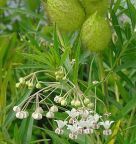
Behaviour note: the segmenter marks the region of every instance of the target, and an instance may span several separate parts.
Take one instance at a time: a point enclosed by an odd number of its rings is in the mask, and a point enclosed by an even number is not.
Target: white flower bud
[[[103,135],[107,135],[106,136],[113,134],[112,133],[111,129],[107,129],[103,131]]]
[[[59,80],[61,78],[58,74],[56,77],[56,80]]]
[[[65,76],[61,79],[66,80],[66,76]]]
[[[81,106],[81,104],[80,100],[77,99],[75,102],[75,106],[77,107]]]
[[[54,75],[58,75],[58,71],[54,73],[56,74]]]
[[[46,117],[49,118],[54,118],[54,113],[50,111],[46,113]]]
[[[13,109],[14,112],[20,112],[21,110],[22,109],[18,106],[14,106]]]
[[[82,117],[82,118],[86,119],[89,115],[89,111],[87,110],[82,110],[81,109],[80,114]]]
[[[26,81],[26,83],[24,84],[29,85],[30,83],[30,81]]]
[[[20,79],[19,77],[19,81],[22,85],[23,84],[25,83],[25,79],[21,77]]]
[[[89,103],[88,105],[87,103],[87,107],[91,109],[92,107],[93,109],[94,105],[93,103]]]
[[[16,118],[21,119],[25,118],[24,117],[24,113],[21,111],[16,113]]]
[[[67,104],[67,102],[64,98],[62,101],[61,99],[61,104],[62,106],[66,106]]]
[[[84,99],[84,104],[86,104],[86,105],[90,103],[90,100],[87,98]]]
[[[36,86],[37,89],[40,89],[41,88],[41,84],[39,83],[37,83]]]
[[[56,135],[57,134],[62,135],[64,131],[62,129],[58,128],[55,130]]]
[[[58,112],[58,107],[54,105],[50,108],[51,113],[52,112]]]
[[[33,88],[33,83],[31,81],[28,85],[28,88],[31,89]]]
[[[54,101],[57,103],[59,103],[59,99],[60,97],[59,96],[55,96]]]
[[[71,139],[77,139],[77,134],[71,133],[69,135],[70,140]]]
[[[83,133],[86,134],[92,134],[93,133],[93,129],[87,128],[83,130]]]
[[[23,118],[27,118],[29,115],[30,114],[26,111],[21,111],[23,114],[24,115]]]
[[[64,73],[61,69],[59,72],[58,70],[58,75],[60,75],[60,76],[64,75]]]
[[[16,83],[16,88],[19,88],[20,87],[20,83]]]
[[[42,114],[37,112],[33,112],[32,115],[33,119],[37,120],[41,120],[42,118]]]

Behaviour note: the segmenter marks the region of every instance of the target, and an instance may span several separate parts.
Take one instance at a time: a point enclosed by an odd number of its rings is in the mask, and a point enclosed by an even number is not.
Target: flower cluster
[[[41,84],[36,78],[36,75],[34,74],[30,74],[32,75],[28,75],[27,77],[22,77],[20,78],[18,83],[16,83],[16,87],[18,88],[22,86],[27,86],[29,90],[30,88],[31,90],[34,86],[38,89],[40,89],[42,87]],[[35,80],[35,78],[36,79],[36,83]]]
[[[61,121],[63,120],[56,120],[58,127],[55,131],[55,133],[59,134],[63,134],[64,131],[63,130],[64,126],[65,128],[66,126],[69,131],[69,138],[73,139],[77,139],[77,136],[81,134],[91,134],[96,130],[100,129],[101,125],[102,126],[104,127],[103,134],[106,135],[111,135],[112,133],[110,127],[113,122],[113,121],[106,120],[104,121],[100,115],[94,112],[89,110],[90,109],[74,109],[74,107],[71,111],[67,111],[65,112],[69,115],[68,116],[67,120]]]
[[[22,110],[25,108],[20,109],[22,108],[18,106],[14,106],[13,109],[13,110],[16,114],[16,118],[20,119],[24,119],[28,117],[29,115],[28,111]],[[43,116],[44,111],[43,111],[42,107],[39,106],[39,108],[38,106],[32,114],[32,118],[36,120],[41,120]],[[49,118],[54,118],[54,113],[57,112],[58,112],[58,107],[55,105],[54,105],[50,107],[48,112],[46,113],[46,117]]]
[[[64,68],[62,67],[60,67],[59,70],[58,69],[55,73],[55,76],[56,80],[65,80],[66,78],[66,72]]]
[[[28,106],[31,102],[35,104],[35,108],[33,112],[31,114],[32,118],[36,120],[40,120],[44,117],[44,113],[47,118],[53,118],[55,117],[55,113],[58,112],[58,107],[54,102],[61,105],[62,106],[70,106],[73,108],[69,111],[66,111],[66,112],[68,116],[64,121],[62,120],[54,120],[56,121],[58,126],[55,131],[55,133],[59,134],[63,134],[66,127],[69,132],[69,138],[73,139],[77,139],[78,135],[83,134],[91,134],[96,130],[100,129],[101,127],[105,128],[103,130],[103,134],[106,135],[111,135],[112,133],[110,127],[113,122],[108,120],[109,115],[107,113],[106,118],[105,118],[97,113],[96,114],[96,109],[97,101],[101,101],[96,95],[96,86],[100,83],[97,81],[93,81],[92,83],[95,89],[94,95],[93,96],[89,96],[85,95],[83,91],[81,90],[79,86],[74,85],[68,78],[67,80],[67,76],[69,72],[66,73],[66,71],[64,67],[60,67],[55,71],[54,75],[56,81],[52,82],[39,81],[37,75],[39,73],[44,73],[47,71],[43,70],[37,71],[19,79],[19,81],[16,85],[17,88],[20,88],[22,86],[27,86],[28,89],[35,89],[35,87],[37,91],[33,94],[31,95],[18,105],[13,107],[13,111],[16,113],[16,117],[20,119],[22,119],[27,118],[30,114],[26,110]],[[59,95],[55,96],[53,102],[49,97],[55,92],[59,93]],[[41,106],[41,104],[42,104],[46,105],[47,109],[48,109],[46,113],[44,111]],[[71,65],[73,65],[75,61],[74,59],[71,63]]]

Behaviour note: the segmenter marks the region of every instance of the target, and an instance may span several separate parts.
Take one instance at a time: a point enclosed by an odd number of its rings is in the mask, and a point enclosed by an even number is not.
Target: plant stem
[[[98,67],[99,67],[100,80],[103,81],[102,85],[102,92],[105,97],[106,104],[108,105],[108,98],[107,100],[108,94],[107,81],[104,81],[105,79],[105,72],[103,64],[103,58],[102,53],[99,53],[97,56]]]

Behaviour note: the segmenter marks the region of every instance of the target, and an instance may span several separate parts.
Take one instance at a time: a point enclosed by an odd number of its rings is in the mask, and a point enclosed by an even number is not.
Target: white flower
[[[71,111],[66,111],[66,112],[70,117],[74,119],[75,118],[78,116],[79,116],[79,112],[77,110],[73,108]]]
[[[93,133],[93,129],[87,128],[83,130],[84,135],[85,134],[89,134]]]
[[[70,139],[77,139],[77,134],[73,133],[70,133],[69,136]]]
[[[92,123],[97,123],[101,117],[100,115],[96,114],[92,115],[90,115],[88,119],[92,121],[94,122]]]
[[[54,118],[54,113],[50,111],[46,113],[46,117],[49,118]]]
[[[57,103],[59,103],[59,99],[60,97],[59,96],[55,96],[54,101]]]
[[[16,118],[21,119],[25,118],[24,117],[24,115],[23,111],[18,112],[16,114]]]
[[[20,112],[21,110],[22,109],[18,106],[14,106],[13,109],[14,112]]]
[[[77,133],[79,129],[80,128],[76,125],[78,124],[73,124],[75,125],[67,125],[67,129],[69,129],[71,133]]]
[[[91,128],[93,125],[93,121],[89,119],[85,121],[85,127],[87,128]]]
[[[57,120],[55,120],[57,123],[59,129],[62,129],[67,123],[67,121]]]
[[[103,135],[107,135],[107,136],[112,134],[112,133],[111,129],[107,129],[103,131]]]
[[[79,111],[81,116],[82,116],[83,119],[86,119],[88,117],[89,113],[89,111],[87,110],[81,110]]]
[[[32,116],[35,120],[39,120],[42,119],[42,114],[37,112],[33,112],[32,115]]]
[[[55,133],[60,135],[61,134],[62,135],[64,131],[62,129],[58,128],[55,130]]]
[[[103,126],[107,131],[109,129],[111,125],[114,121],[110,121],[106,120],[108,121],[101,122],[98,124],[103,125]]]
[[[26,111],[21,111],[23,114],[23,118],[27,118],[29,115],[30,114]]]
[[[67,105],[67,101],[66,100],[62,98],[62,100],[60,102],[62,106],[66,106]]]
[[[87,126],[87,121],[81,120],[77,123],[79,128],[83,128]]]
[[[52,112],[58,112],[58,107],[54,105],[50,108],[51,113]]]
[[[73,124],[77,123],[77,119],[75,118],[70,118],[69,120],[69,124]]]
[[[97,114],[93,115],[90,115],[87,121],[88,125],[88,127],[92,127],[94,129],[98,129],[100,127],[98,123],[99,120],[101,116]]]

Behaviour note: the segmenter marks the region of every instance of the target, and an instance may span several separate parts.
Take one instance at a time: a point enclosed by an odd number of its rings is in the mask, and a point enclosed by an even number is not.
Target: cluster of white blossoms
[[[103,132],[104,135],[111,135],[112,133],[110,127],[113,122],[113,121],[106,120],[104,121],[100,115],[94,112],[89,110],[90,109],[76,109],[74,108],[70,111],[66,111],[67,115],[68,113],[68,118],[65,118],[67,119],[63,121],[61,120],[54,120],[56,121],[58,126],[56,130],[55,129],[55,133],[59,134],[63,134],[64,132],[63,128],[64,130],[65,126],[67,130],[68,128],[69,134],[69,138],[73,139],[77,139],[78,135],[85,134],[92,134],[94,131],[100,129],[102,125],[104,129]]]
[[[32,73],[25,77],[19,79],[19,81],[16,85],[17,88],[23,87],[27,87],[29,89],[36,89],[37,91],[33,94],[31,95],[18,105],[13,107],[13,110],[16,114],[16,118],[22,119],[27,118],[30,114],[34,120],[40,120],[45,116],[48,118],[53,118],[55,117],[55,113],[58,112],[58,107],[55,103],[60,104],[60,105],[65,107],[66,109],[66,106],[70,106],[73,108],[69,111],[64,111],[66,112],[68,116],[64,121],[62,120],[54,120],[56,121],[58,126],[55,131],[55,133],[59,134],[63,134],[66,128],[69,132],[69,138],[73,139],[77,139],[78,135],[83,134],[91,134],[96,130],[98,130],[103,127],[103,134],[106,135],[111,135],[112,133],[110,127],[113,122],[108,120],[108,114],[104,117],[99,115],[96,111],[96,107],[98,99],[101,103],[101,101],[96,95],[96,86],[100,83],[97,81],[93,81],[92,83],[95,89],[95,90],[94,94],[90,96],[86,96],[82,91],[79,86],[74,85],[68,78],[67,80],[67,76],[69,72],[66,73],[65,67],[61,67],[55,71],[54,76],[54,77],[56,81],[52,82],[39,81],[37,76],[36,74],[40,73],[44,73],[44,74],[48,71],[44,70],[43,70]],[[26,110],[28,106],[31,102],[35,104],[35,108],[33,112],[31,114],[27,111]],[[49,97],[54,95],[54,91],[55,93],[60,94],[54,97],[54,101],[50,100],[52,99]],[[47,109],[45,113],[43,109],[42,109],[41,104],[47,105],[46,106]],[[72,60],[71,65],[73,65],[75,61],[76,60]]]
[[[22,109],[20,109],[22,108],[18,106],[14,106],[13,109],[13,110],[16,114],[16,118],[20,119],[24,119],[28,117],[29,115],[30,114],[26,111]],[[43,117],[44,109],[43,111],[42,107],[37,107],[33,113],[31,115],[33,119],[37,120],[41,120]],[[46,117],[49,118],[54,118],[54,113],[57,112],[58,112],[58,107],[55,105],[54,105],[50,107],[48,112],[46,113]]]

